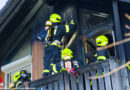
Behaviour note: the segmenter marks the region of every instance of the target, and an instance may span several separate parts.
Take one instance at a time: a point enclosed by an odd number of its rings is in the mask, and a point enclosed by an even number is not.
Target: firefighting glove
[[[77,72],[75,68],[72,68],[70,71],[71,74],[77,77],[79,75],[78,70]]]

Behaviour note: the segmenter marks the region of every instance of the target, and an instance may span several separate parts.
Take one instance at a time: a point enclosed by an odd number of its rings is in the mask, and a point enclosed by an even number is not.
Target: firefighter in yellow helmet
[[[28,81],[29,83],[30,81],[31,74],[26,72],[25,70],[21,70],[21,71],[15,73],[13,77],[13,80],[14,82],[10,84],[9,88],[13,89],[14,88],[20,88],[24,83],[24,82]]]
[[[105,49],[97,51],[97,62],[100,61],[104,61],[108,59],[109,57],[109,53],[107,49]],[[96,43],[97,47],[103,47],[108,45],[108,38],[104,35],[100,35],[102,36],[98,36],[96,39]]]
[[[76,68],[77,68],[81,65],[80,61],[73,59],[73,52],[68,48],[66,48],[62,51],[61,56],[62,60],[60,62],[56,64],[51,64],[53,73],[59,73],[57,72],[67,71],[69,73],[74,75],[75,76],[79,75],[78,74],[77,70],[76,72]]]
[[[61,47],[61,40],[64,35],[68,34],[72,34],[73,31],[74,33],[74,26],[75,24],[73,20],[69,20],[71,21],[67,24],[63,23],[65,24],[61,23],[61,16],[59,14],[56,13],[52,14],[51,13],[49,21],[52,23],[48,25],[45,25],[45,29],[44,32],[47,31],[45,32],[47,33],[38,35],[38,38],[41,38],[42,41],[43,39],[47,42],[45,42],[44,55],[44,64],[43,77],[50,75],[51,73],[49,69],[50,64],[51,62],[56,63],[60,61],[61,57],[60,55],[61,55],[60,51]],[[48,27],[50,28],[47,28]]]

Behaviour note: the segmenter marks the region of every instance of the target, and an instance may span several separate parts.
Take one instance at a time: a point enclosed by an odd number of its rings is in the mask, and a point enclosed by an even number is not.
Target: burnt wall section
[[[130,7],[129,3],[121,2],[119,2],[119,11],[121,26],[121,30],[123,39],[125,39],[130,38],[130,36],[126,34],[129,34],[130,32],[130,18],[129,20],[130,16],[130,11],[129,7]],[[125,53],[126,61],[129,61],[130,59],[130,54],[129,56],[130,52],[130,42],[127,42],[123,44],[124,46]]]
[[[77,30],[78,34],[74,41],[70,47],[70,50],[71,48],[74,53],[74,58],[80,60],[82,59],[81,54],[81,41],[79,35],[80,35],[79,26],[80,28],[79,23],[78,16],[79,18],[78,13],[78,8],[76,2],[67,3],[67,4],[64,2],[57,4],[54,6],[54,8],[53,12],[55,13],[59,13],[62,17],[63,19],[61,20],[66,21],[70,21],[70,19],[73,19],[74,20],[76,25],[75,28],[75,33]],[[71,36],[68,36],[68,42],[72,36],[74,34],[71,34]]]
[[[82,8],[86,8],[92,10],[103,12],[108,13],[112,13],[112,0],[75,0],[77,1],[77,5]]]
[[[70,19],[74,19],[74,20],[76,24],[75,31],[78,31],[79,32],[78,16],[77,15],[78,11],[77,11],[78,9],[75,3],[72,3],[66,4],[62,2],[63,3],[57,3],[53,5],[55,6],[52,6],[44,5],[42,9],[38,12],[35,18],[34,24],[32,28],[32,46],[34,42],[37,41],[38,41],[36,37],[38,33],[42,31],[43,30],[45,26],[43,25],[45,25],[45,21],[49,19],[49,16],[53,13],[57,13],[61,15],[62,19],[62,21],[69,21]],[[70,48],[71,48],[74,53],[74,57],[75,55],[77,59],[81,59],[81,54],[80,56],[81,52],[80,47],[81,47],[80,43],[80,39],[78,35],[77,37],[74,41]],[[68,42],[71,37],[71,34],[69,37],[68,35]]]

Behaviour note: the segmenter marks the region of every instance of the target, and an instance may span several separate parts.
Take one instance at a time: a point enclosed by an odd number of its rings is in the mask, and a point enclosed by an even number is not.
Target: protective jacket
[[[66,34],[72,34],[74,31],[74,24],[67,24],[69,25],[65,24],[61,24],[53,23],[52,26],[48,26],[50,27],[46,30],[44,30],[37,35],[37,37],[39,40],[43,40],[46,39],[46,38],[48,31],[51,35],[51,37],[49,37],[49,41],[52,42],[56,40],[61,41],[62,37]],[[46,40],[45,43],[47,43]],[[48,30],[51,29],[50,31]],[[46,27],[46,26],[45,25],[45,27]]]
[[[104,61],[108,59],[110,55],[109,54],[109,53],[107,49],[105,49],[97,51],[97,61]]]

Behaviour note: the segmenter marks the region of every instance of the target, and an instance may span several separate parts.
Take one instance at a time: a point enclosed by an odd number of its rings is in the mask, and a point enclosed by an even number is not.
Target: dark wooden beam
[[[33,69],[32,74],[32,81],[37,80],[41,78],[42,78],[42,74],[44,66],[43,65],[43,58],[44,52],[43,52],[44,50],[43,46],[44,48],[44,46],[42,42],[35,41],[32,46],[32,71]]]
[[[130,0],[119,0],[119,1],[127,3],[130,3]]]
[[[114,40],[119,41],[123,39],[122,34],[120,21],[119,10],[118,4],[118,0],[113,0],[113,4],[112,2],[113,8],[114,22],[115,26],[114,33],[115,33],[115,37],[116,39]],[[129,89],[128,74],[126,68],[125,68],[121,70],[121,74],[123,86],[123,90],[129,90]],[[117,46],[116,49],[117,54],[118,58],[120,61],[120,63],[121,65],[125,63],[125,55],[124,48],[122,44],[121,44]]]
[[[112,20],[109,20],[105,22],[98,25],[96,25],[88,30],[90,32],[85,32],[87,33],[83,32],[85,33],[88,39],[96,36],[97,35],[103,34],[103,33],[112,31],[113,29],[113,25]]]
[[[77,0],[76,4],[77,2],[77,4],[80,8],[84,8],[92,10],[99,11],[106,13],[112,13],[112,0]]]
[[[116,40],[117,41],[123,40],[122,34],[123,36],[121,29],[120,19],[119,12],[118,4],[117,0],[113,0],[113,9],[114,21],[115,27],[114,31]],[[123,45],[121,44],[122,45],[118,45],[116,49],[117,49],[117,52],[118,56],[122,63],[125,63],[125,54]]]

